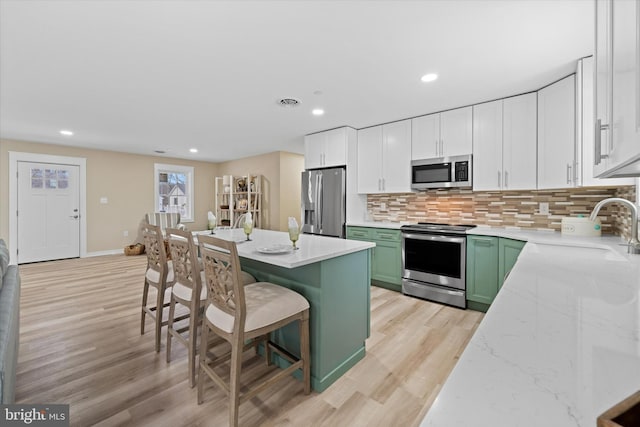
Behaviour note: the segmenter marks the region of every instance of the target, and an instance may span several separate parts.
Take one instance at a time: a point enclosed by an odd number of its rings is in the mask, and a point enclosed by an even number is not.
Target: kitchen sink
[[[575,258],[583,260],[597,260],[620,261],[628,261],[624,256],[605,245],[579,245],[567,243],[528,243],[526,248],[533,253],[539,253],[551,257],[565,257]]]

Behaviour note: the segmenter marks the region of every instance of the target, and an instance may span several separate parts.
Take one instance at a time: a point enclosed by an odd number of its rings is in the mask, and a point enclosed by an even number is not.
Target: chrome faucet
[[[628,253],[635,254],[640,254],[640,242],[638,239],[638,207],[633,203],[626,199],[620,198],[607,198],[596,204],[590,216],[591,221],[595,220],[600,209],[604,206],[611,203],[619,203],[624,205],[630,209],[632,217],[631,220],[631,237],[628,243]]]

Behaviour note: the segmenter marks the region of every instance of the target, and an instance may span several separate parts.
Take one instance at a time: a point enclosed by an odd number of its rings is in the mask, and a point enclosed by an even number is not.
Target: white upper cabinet
[[[536,189],[536,93],[522,95],[473,106],[473,189],[479,191]]]
[[[575,186],[575,75],[571,75],[538,91],[538,189],[566,188]]]
[[[382,190],[386,193],[393,193],[410,192],[411,176],[411,120],[405,120],[389,124],[383,126],[383,149],[382,168],[383,172],[382,179]]]
[[[358,130],[357,141],[357,187],[358,193],[364,193],[369,194],[382,192],[381,182],[382,170],[383,140],[382,125]]]
[[[310,169],[322,167],[325,146],[326,136],[325,132],[322,132],[305,136],[305,169]]]
[[[461,108],[447,111],[440,114],[440,136],[441,142],[440,157],[445,157],[472,154],[472,107]]]
[[[596,5],[596,118],[594,174],[601,177],[626,176],[640,176],[640,36],[640,1],[623,1],[597,0]]]
[[[305,136],[305,169],[310,169],[326,167],[342,166],[346,165],[347,153],[347,128],[343,127]]]
[[[577,89],[577,123],[578,121],[577,132],[578,184],[582,186],[601,186],[630,185],[634,184],[634,178],[612,178],[600,179],[594,177],[595,130],[594,111],[594,57],[587,57],[578,61],[578,65],[576,73]],[[607,143],[599,145],[602,151],[602,146],[608,147]],[[601,136],[605,135],[604,131]]]
[[[411,143],[412,149],[412,160],[420,160],[439,157],[440,143],[440,114],[438,113],[419,117],[412,119],[412,139]]]
[[[610,133],[611,115],[611,75],[610,71],[611,61],[611,35],[610,31],[611,17],[611,1],[595,1],[595,12],[596,18],[595,31],[594,80],[594,137],[593,176],[599,176],[607,171],[609,153],[611,149],[611,137]]]
[[[537,148],[537,93],[529,93],[504,99],[503,108],[503,190],[524,190],[537,188],[537,164],[536,160]]]
[[[324,162],[323,166],[326,167],[341,166],[346,165],[347,149],[347,128],[345,127],[331,130],[325,132],[327,136],[324,155]]]
[[[472,169],[473,177],[473,189],[478,191],[502,190],[503,180],[503,170],[502,166],[503,160],[503,99],[473,106],[473,165]]]
[[[411,128],[411,120],[402,121],[364,129],[358,131],[358,152],[357,156],[358,182],[358,193],[395,193],[410,192]]]
[[[419,117],[412,119],[412,134],[411,143],[412,159],[415,160],[471,154],[472,150],[472,136],[473,132],[472,119],[472,107],[465,107],[444,112]]]

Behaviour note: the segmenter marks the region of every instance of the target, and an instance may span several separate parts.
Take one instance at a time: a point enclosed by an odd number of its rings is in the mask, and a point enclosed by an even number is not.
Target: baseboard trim
[[[110,255],[123,254],[123,249],[114,249],[112,250],[99,251],[91,252],[87,252],[85,256],[83,258],[95,257],[102,256]]]

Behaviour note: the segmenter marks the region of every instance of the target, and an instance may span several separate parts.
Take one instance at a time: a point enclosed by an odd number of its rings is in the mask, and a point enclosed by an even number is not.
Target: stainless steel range
[[[466,231],[476,225],[455,225],[428,223],[419,223],[401,226],[402,236],[402,249],[403,271],[402,289],[404,294],[410,295],[459,307],[466,308]]]

